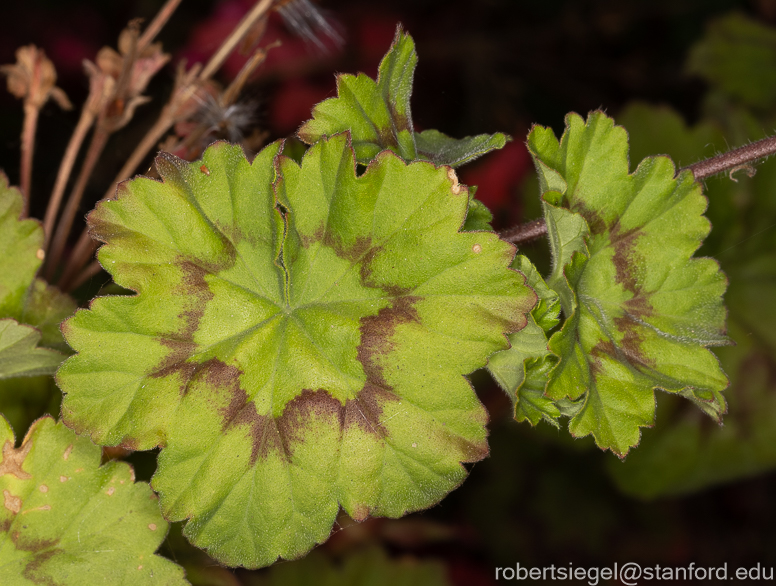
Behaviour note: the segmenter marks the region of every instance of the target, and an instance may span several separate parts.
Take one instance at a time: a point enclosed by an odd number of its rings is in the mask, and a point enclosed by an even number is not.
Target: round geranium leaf
[[[57,377],[66,395],[62,410],[68,423],[102,443],[140,448],[163,447],[153,485],[160,494],[163,513],[171,520],[189,519],[185,536],[223,563],[256,567],[299,556],[328,537],[340,506],[358,521],[372,514],[395,517],[433,505],[465,478],[464,464],[486,456],[486,414],[464,375],[484,366],[489,355],[508,346],[505,333],[521,330],[537,298],[521,274],[509,268],[515,249],[488,232],[461,232],[469,197],[451,169],[424,162],[409,164],[386,150],[359,176],[347,133],[317,142],[299,164],[279,154],[280,144],[270,145],[249,164],[239,147],[218,143],[207,150],[202,161],[189,164],[165,155],[156,161],[162,182],[142,178],[121,185],[117,200],[102,202],[89,218],[93,234],[105,243],[98,257],[119,285],[138,291],[137,296],[99,298],[64,325],[65,337],[78,353],[64,364]]]

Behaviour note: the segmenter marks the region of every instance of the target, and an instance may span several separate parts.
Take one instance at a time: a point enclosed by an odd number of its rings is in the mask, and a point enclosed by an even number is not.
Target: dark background
[[[399,21],[415,37],[419,59],[412,105],[417,128],[435,128],[454,136],[503,131],[517,139],[509,148],[463,171],[464,181],[481,185],[477,196],[494,208],[498,228],[531,218],[537,207],[521,200],[521,184],[532,168],[521,142],[533,122],[551,126],[560,134],[565,114],[601,108],[614,115],[632,99],[672,105],[690,122],[697,120],[706,85],[683,72],[687,49],[702,36],[708,20],[735,9],[765,23],[776,24],[776,4],[767,0],[662,0],[631,2],[600,0],[484,1],[397,0],[385,3],[330,0],[320,4],[345,42],[339,49],[330,41],[328,54],[291,36],[277,17],[272,30],[291,40],[271,57],[245,95],[258,106],[257,124],[269,131],[269,140],[292,133],[308,116],[312,104],[334,94],[334,73],[364,71],[373,76]],[[490,584],[495,565],[608,565],[633,561],[645,564],[717,566],[727,562],[731,574],[737,566],[776,562],[776,476],[772,473],[687,496],[644,503],[618,493],[604,471],[604,462],[616,456],[593,449],[591,438],[575,441],[541,424],[537,429],[511,421],[507,399],[484,376],[474,375],[479,394],[491,413],[491,458],[473,467],[469,480],[437,507],[400,521],[373,520],[335,535],[324,550],[334,556],[363,541],[379,543],[393,552],[443,559],[456,584]],[[108,2],[101,0],[28,0],[3,5],[0,41],[0,63],[12,63],[17,46],[32,43],[44,48],[59,70],[60,84],[78,108],[88,88],[80,64],[105,44],[114,46],[119,32],[131,17],[151,18],[162,2],[155,0]],[[176,59],[208,56],[250,3],[246,1],[185,0],[160,38]],[[32,215],[41,217],[64,147],[78,118],[77,110],[63,114],[51,103],[41,114],[36,151]],[[84,214],[95,203],[168,94],[173,70],[171,64],[152,83],[148,92],[155,100],[141,109],[132,125],[112,139],[83,203]],[[4,91],[0,93],[0,167],[17,183],[21,104]],[[149,477],[148,463],[138,461],[139,477]],[[240,63],[232,62],[224,79],[234,74]],[[526,251],[542,255],[543,242]]]

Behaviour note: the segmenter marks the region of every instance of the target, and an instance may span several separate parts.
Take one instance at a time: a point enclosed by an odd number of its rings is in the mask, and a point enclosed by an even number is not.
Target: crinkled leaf
[[[771,108],[776,100],[776,31],[741,14],[733,13],[710,23],[704,40],[695,44],[690,52],[687,65],[688,71],[699,75],[720,88],[725,92],[749,106],[757,108]]]
[[[0,462],[0,490],[3,496],[3,505],[0,509],[0,583],[11,585],[55,584],[79,586],[89,584],[134,585],[139,584],[186,585],[182,568],[153,553],[167,534],[167,522],[162,518],[154,495],[147,484],[134,482],[133,470],[125,463],[112,462],[100,467],[101,450],[86,438],[76,436],[70,429],[48,417],[36,420],[19,448],[14,448],[14,435],[6,420],[0,416],[0,440],[3,444]]]
[[[509,139],[506,135],[499,133],[492,135],[485,134],[459,139],[455,139],[433,129],[414,134],[418,159],[430,161],[438,165],[446,165],[457,167],[493,150],[503,148]]]
[[[380,548],[375,547],[349,554],[340,565],[336,565],[324,556],[314,553],[304,559],[288,564],[279,564],[270,569],[255,582],[255,586],[307,586],[311,584],[318,586],[446,586],[451,582],[447,579],[445,566],[438,562],[404,558],[396,560],[389,558]]]
[[[424,163],[407,164],[386,150],[358,177],[347,134],[315,143],[299,165],[270,145],[249,164],[239,148],[220,143],[207,150],[203,160],[190,165],[167,155],[156,160],[163,182],[141,178],[121,185],[117,201],[103,201],[89,217],[92,233],[105,243],[98,258],[119,285],[138,291],[138,296],[98,298],[63,326],[68,341],[79,354],[65,362],[58,374],[66,422],[99,442],[141,448],[163,445],[153,486],[160,492],[162,509],[171,520],[191,519],[184,532],[192,542],[227,564],[254,567],[297,557],[327,538],[340,506],[358,521],[370,514],[395,517],[433,505],[466,477],[462,462],[479,461],[487,452],[484,410],[463,375],[483,366],[488,355],[507,346],[505,333],[521,330],[536,299],[520,274],[508,268],[515,250],[491,232],[460,232],[469,197],[451,170]]]
[[[689,172],[674,177],[675,168],[668,157],[646,158],[633,174],[629,176],[627,133],[601,112],[592,113],[586,122],[577,115],[568,115],[566,131],[559,143],[546,129],[534,128],[527,142],[539,168],[544,170],[542,184],[553,191],[544,195],[550,241],[561,244],[553,247],[554,267],[562,266],[565,283],[548,282],[560,295],[567,318],[561,330],[552,336],[548,347],[559,359],[544,394],[553,400],[585,401],[568,426],[576,437],[592,434],[599,446],[622,456],[639,441],[639,428],[654,422],[654,389],[687,394],[704,401],[718,418],[725,408],[719,392],[727,386],[727,379],[707,346],[726,344],[722,298],[727,283],[715,260],[690,258],[710,229],[703,215],[707,202]],[[555,219],[557,209],[581,216],[589,230],[583,249],[579,243],[580,230],[569,218],[564,225]]]
[[[6,176],[0,172],[0,255],[3,260],[3,269],[0,273],[0,318],[12,318],[23,324],[28,324],[40,329],[43,345],[66,351],[67,347],[59,331],[59,323],[74,312],[75,304],[70,297],[49,286],[44,281],[34,278],[44,258],[43,248],[43,231],[39,221],[31,219],[19,220],[23,205],[22,195],[17,189],[9,187]]]
[[[511,347],[490,357],[487,368],[499,385],[512,398],[516,421],[528,420],[534,425],[543,419],[557,426],[556,418],[561,414],[551,399],[543,396],[548,373],[557,361],[547,348],[547,332],[558,324],[560,308],[559,297],[557,293],[548,287],[536,269],[526,257],[518,254],[512,266],[526,275],[527,283],[537,293],[538,303],[532,311],[525,328],[509,336]]]
[[[776,393],[776,359],[776,335],[772,326],[775,320],[772,300],[776,298],[776,233],[773,229],[776,165],[769,161],[759,167],[754,178],[742,177],[736,183],[724,178],[708,180],[709,216],[714,218],[712,234],[703,247],[716,258],[729,276],[730,286],[725,296],[730,334],[737,346],[715,349],[723,369],[730,377],[730,389],[725,393],[729,404],[724,426],[705,425],[674,400],[660,400],[657,413],[662,425],[644,434],[641,447],[623,464],[610,467],[610,472],[621,490],[645,498],[695,491],[711,485],[763,472],[776,466]],[[714,136],[710,130],[724,124],[729,144],[740,144],[742,136],[754,137],[763,124],[754,124],[749,114],[727,110],[719,120],[705,119],[692,128],[687,127],[676,113],[639,105],[628,109],[622,119],[637,141],[637,149],[668,152],[672,156],[705,148],[724,148],[725,140]],[[648,139],[643,136],[643,129],[651,129]],[[639,145],[649,139],[649,145]]]
[[[22,376],[35,376],[53,374],[65,356],[53,350],[42,348],[36,348],[41,336],[39,331],[31,327],[22,325],[11,319],[1,319],[0,324],[0,379]]]
[[[376,81],[363,74],[356,75],[342,74],[337,77],[338,97],[327,99],[315,106],[312,118],[299,129],[298,136],[310,145],[322,138],[346,131],[351,131],[357,162],[367,165],[381,150],[390,149],[406,161],[427,160],[439,165],[459,166],[506,144],[508,137],[501,133],[455,139],[435,130],[414,133],[410,106],[414,72],[417,62],[414,40],[398,26],[392,45],[380,64]]]

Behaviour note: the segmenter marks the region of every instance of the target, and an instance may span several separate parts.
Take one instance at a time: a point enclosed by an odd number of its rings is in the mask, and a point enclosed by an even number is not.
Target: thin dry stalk
[[[95,260],[87,266],[78,276],[66,290],[69,292],[76,289],[91,278],[98,274],[102,269],[102,267],[98,261]]]
[[[160,10],[138,40],[137,45],[138,52],[142,52],[154,39],[165,25],[174,12],[183,0],[168,0],[164,6]]]
[[[162,111],[158,120],[136,147],[106,192],[105,198],[112,197],[118,183],[128,178],[169,129],[181,118],[181,111],[198,90],[221,66],[231,52],[251,29],[256,22],[265,17],[274,5],[275,0],[260,0],[224,41],[205,67],[196,74],[193,69],[185,75],[179,71],[179,85]],[[92,241],[88,234],[88,228],[84,228],[59,283],[61,287],[66,288],[71,280],[80,281],[80,277],[74,277],[93,254],[97,244]]]
[[[92,137],[90,145],[75,184],[72,190],[52,241],[46,272],[46,279],[51,280],[63,254],[71,228],[79,207],[85,189],[110,135],[108,131],[98,127]]]
[[[204,81],[210,78],[221,66],[237,45],[245,36],[256,22],[267,14],[273,6],[275,0],[260,0],[254,7],[243,19],[227,38],[203,69],[200,75],[200,79]]]
[[[62,159],[51,197],[50,197],[43,223],[45,239],[44,250],[48,246],[56,218],[66,186],[73,168],[77,155],[86,136],[94,121],[95,117],[85,109],[84,109],[68,144]]]
[[[23,195],[24,203],[21,217],[25,218],[29,215],[34,148],[36,131],[40,108],[27,100],[24,105],[24,119],[21,137],[20,189]]]

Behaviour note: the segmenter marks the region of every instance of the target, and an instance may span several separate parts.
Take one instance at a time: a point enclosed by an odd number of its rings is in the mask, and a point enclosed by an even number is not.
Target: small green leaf
[[[527,283],[538,294],[538,304],[532,311],[525,328],[509,336],[511,347],[507,350],[494,354],[489,360],[487,368],[498,384],[512,398],[516,421],[529,420],[534,426],[542,419],[557,427],[557,417],[561,414],[552,400],[544,396],[548,373],[558,360],[551,354],[547,346],[547,332],[558,324],[560,307],[558,294],[548,287],[536,269],[526,257],[518,254],[512,266],[526,275]]]
[[[40,332],[31,327],[19,324],[13,319],[1,319],[0,324],[0,379],[10,378],[20,376],[35,376],[53,374],[65,356],[56,351],[36,347],[40,339]]]
[[[425,160],[438,165],[459,166],[493,150],[502,148],[510,138],[500,133],[455,139],[435,130],[427,130],[420,133],[414,132],[410,106],[414,71],[418,61],[413,39],[398,26],[392,45],[380,64],[376,81],[363,74],[356,75],[342,74],[337,77],[338,97],[327,99],[315,106],[312,119],[305,123],[297,133],[300,139],[309,144],[313,144],[325,136],[330,136],[350,130],[357,161],[367,165],[381,150],[390,149],[406,161]]]
[[[730,388],[725,394],[729,405],[723,426],[703,425],[702,416],[672,397],[659,397],[657,415],[660,425],[644,433],[640,447],[624,463],[614,462],[609,471],[619,488],[628,493],[643,498],[690,493],[713,485],[759,474],[776,467],[776,396],[774,392],[776,365],[776,335],[773,326],[776,321],[772,300],[776,298],[776,232],[772,227],[776,206],[773,195],[776,184],[776,166],[770,160],[759,166],[754,177],[740,177],[736,183],[723,176],[705,181],[710,204],[707,214],[714,225],[703,249],[718,259],[731,282],[725,296],[729,334],[737,345],[713,349],[730,380]],[[740,144],[749,138],[755,138],[768,123],[756,121],[749,112],[727,106],[717,113],[718,119],[706,118],[689,128],[679,115],[665,108],[633,105],[619,119],[631,133],[631,153],[636,148],[640,153],[665,152],[679,160],[691,163],[700,151],[710,155],[729,144]],[[726,139],[718,128],[725,128]]]
[[[31,219],[19,220],[23,205],[22,196],[18,189],[9,187],[7,177],[0,172],[0,252],[3,258],[3,269],[0,273],[0,317],[15,317],[21,312],[27,290],[34,279],[43,259],[43,233],[39,222]]]
[[[347,134],[313,144],[299,164],[279,154],[280,144],[270,145],[249,164],[238,147],[216,143],[194,164],[165,155],[156,161],[163,183],[141,178],[121,185],[117,201],[103,201],[89,217],[92,233],[105,243],[98,257],[119,285],[139,292],[137,296],[99,298],[63,325],[66,338],[77,352],[58,372],[66,421],[98,442],[140,448],[163,446],[153,486],[159,491],[163,511],[170,520],[189,520],[184,535],[225,564],[255,567],[297,557],[328,537],[340,506],[358,521],[371,514],[394,517],[430,506],[463,481],[467,471],[460,463],[477,461],[487,454],[485,412],[463,375],[483,366],[489,354],[507,347],[506,333],[521,330],[536,298],[520,274],[508,268],[515,249],[487,232],[460,232],[469,198],[452,170],[425,163],[408,164],[386,150],[359,177]]]
[[[0,463],[0,487],[4,503],[0,510],[0,583],[11,585],[57,584],[78,586],[89,584],[133,585],[137,584],[186,585],[182,568],[153,553],[166,536],[168,524],[160,515],[155,496],[146,483],[135,483],[132,470],[126,463],[111,462],[100,467],[101,450],[85,438],[76,436],[70,429],[48,417],[36,420],[19,448],[14,448],[14,435],[6,420],[0,416],[0,441],[3,445]]]
[[[493,216],[489,209],[481,202],[475,198],[477,186],[468,186],[469,198],[467,214],[463,229],[465,231],[484,231],[493,232],[491,224]]]
[[[6,176],[0,172],[0,255],[3,259],[3,269],[0,273],[0,318],[12,318],[21,323],[35,326],[41,331],[43,345],[63,351],[69,350],[59,330],[59,323],[74,312],[75,304],[71,298],[35,277],[44,257],[43,244],[43,231],[39,221],[31,219],[20,220],[23,202],[21,193],[15,188],[9,187]]]
[[[312,145],[324,136],[330,136],[350,130],[358,163],[367,164],[383,149],[389,149],[408,161],[416,160],[416,150],[410,103],[414,71],[417,61],[414,42],[410,36],[397,27],[395,38],[388,52],[379,65],[377,82],[364,74],[356,75],[342,74],[337,77],[338,97],[328,99],[315,106],[312,119],[305,123],[298,131],[299,138]]]
[[[491,151],[503,148],[510,138],[500,132],[493,135],[484,134],[460,139],[455,139],[435,130],[427,130],[420,133],[414,133],[418,159],[431,161],[437,165],[448,165],[455,168]]]
[[[552,336],[548,347],[559,359],[546,388],[545,396],[554,400],[584,401],[570,422],[569,428],[576,437],[592,434],[599,446],[622,456],[639,441],[639,427],[651,425],[654,418],[654,389],[686,394],[705,402],[707,411],[720,415],[725,409],[720,393],[728,383],[709,347],[728,343],[724,333],[725,312],[721,297],[727,282],[714,259],[690,259],[709,231],[709,223],[702,215],[707,203],[689,172],[674,177],[675,168],[667,157],[648,158],[629,176],[627,133],[604,114],[595,111],[586,122],[576,115],[567,116],[567,128],[560,142],[543,129],[535,128],[527,142],[540,170],[541,184],[552,191],[544,194],[546,218],[552,246],[554,271],[547,283],[559,293],[566,318],[563,328]]]

